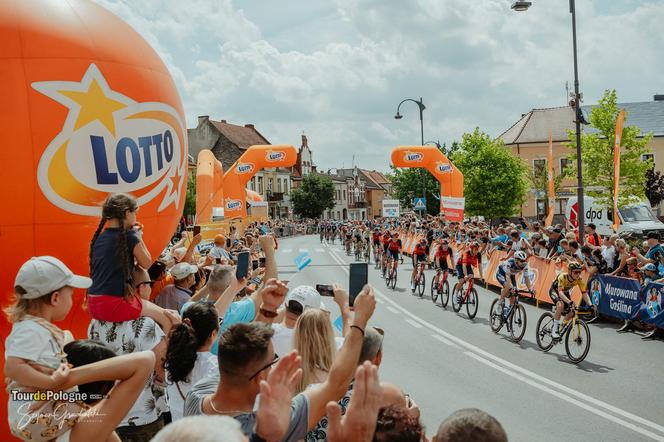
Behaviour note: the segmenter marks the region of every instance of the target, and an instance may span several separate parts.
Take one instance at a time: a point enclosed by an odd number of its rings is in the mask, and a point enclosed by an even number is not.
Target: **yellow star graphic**
[[[96,80],[94,78],[86,92],[72,91],[57,91],[61,94],[76,102],[80,107],[79,114],[75,124],[74,131],[93,121],[98,120],[106,127],[113,136],[115,136],[115,122],[112,114],[117,111],[127,106],[125,104],[110,98],[106,96]]]

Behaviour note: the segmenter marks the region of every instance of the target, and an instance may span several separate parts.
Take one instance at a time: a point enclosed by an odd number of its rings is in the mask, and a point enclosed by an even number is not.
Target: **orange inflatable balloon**
[[[223,207],[224,200],[222,183],[224,174],[222,162],[218,161],[211,150],[205,149],[199,152],[197,161],[196,192],[196,223],[201,224],[212,223],[212,213],[214,207]]]
[[[245,189],[246,193],[246,201],[249,203],[263,202],[263,199],[261,195],[254,191],[249,189]]]
[[[0,94],[3,102],[0,108],[0,131],[4,146],[0,151],[0,176],[4,184],[0,196],[0,237],[3,247],[0,262],[0,288],[4,306],[8,303],[17,269],[32,256],[51,255],[59,258],[76,273],[88,275],[88,244],[100,220],[100,205],[109,193],[122,192],[133,194],[139,201],[138,219],[144,226],[144,241],[154,257],[161,252],[173,233],[182,213],[186,191],[187,162],[188,152],[183,109],[175,86],[164,63],[146,41],[126,23],[99,5],[86,0],[50,1],[28,0],[3,0],[0,4]],[[71,312],[59,326],[71,330],[75,337],[85,338],[90,317],[82,307],[83,291],[77,291]],[[11,325],[3,318],[0,322],[3,346]]]
[[[294,147],[290,145],[255,145],[248,148],[246,152],[236,161],[224,175],[223,184],[225,201],[224,212],[224,219],[246,218],[246,184],[258,171],[265,168],[288,167],[294,165],[297,160],[297,153]]]
[[[396,167],[423,168],[429,171],[440,182],[440,213],[444,214],[447,220],[461,222],[464,217],[464,184],[463,175],[440,150],[432,146],[399,146],[393,149],[391,156],[392,164]]]

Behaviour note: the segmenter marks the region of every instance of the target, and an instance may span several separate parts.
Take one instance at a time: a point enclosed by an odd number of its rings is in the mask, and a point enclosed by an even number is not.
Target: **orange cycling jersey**
[[[463,256],[462,260],[462,264],[467,265],[477,266],[478,264],[478,254],[473,255],[470,251],[466,251]]]
[[[402,245],[400,238],[395,240],[393,239],[389,241],[389,243],[388,247],[390,251],[398,251],[401,249]]]
[[[424,246],[418,243],[415,247],[413,251],[413,255],[419,256],[428,254],[427,248],[429,247],[425,246]]]
[[[372,239],[374,242],[378,242],[380,238],[380,237],[379,233],[375,232],[373,232],[372,235]]]
[[[441,247],[443,246],[439,246],[436,252],[435,256],[438,258],[446,258],[451,255],[451,251],[449,247],[445,250]]]
[[[382,240],[383,244],[388,244],[391,240],[391,236],[390,238],[389,234],[385,234],[384,236],[383,234]]]

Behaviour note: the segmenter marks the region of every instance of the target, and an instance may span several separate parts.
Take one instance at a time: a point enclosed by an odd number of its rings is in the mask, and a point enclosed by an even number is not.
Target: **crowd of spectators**
[[[417,403],[395,384],[379,380],[382,360],[399,356],[383,353],[384,330],[370,325],[376,302],[372,288],[366,285],[350,310],[348,294],[340,285],[334,285],[334,300],[342,320],[341,332],[335,331],[319,293],[310,286],[290,287],[278,276],[276,254],[279,236],[315,233],[317,222],[277,221],[250,224],[246,229],[215,237],[205,248],[200,234],[187,243],[179,239],[154,260],[143,244],[142,235],[147,235],[136,222],[137,203],[123,194],[124,208],[102,219],[91,245],[91,278],[74,275],[65,264],[52,257],[34,257],[23,265],[15,279],[15,302],[5,311],[14,328],[6,341],[5,375],[12,391],[28,392],[44,389],[86,394],[78,400],[67,402],[67,419],[58,419],[53,411],[64,402],[56,400],[38,401],[9,397],[9,422],[13,435],[24,440],[87,441],[91,440],[156,441],[422,441],[427,440]],[[407,215],[393,222],[392,227],[425,234],[431,242],[443,237],[480,242],[485,253],[503,249],[509,253],[522,250],[545,259],[578,260],[590,271],[657,279],[664,259],[657,236],[648,237],[648,250],[630,249],[620,237],[599,238],[589,224],[587,246],[579,247],[577,238],[559,226],[548,228],[522,221],[493,227],[481,222],[445,223],[439,218],[418,219]],[[432,441],[507,441],[506,432],[494,418],[478,409],[461,409],[443,420]],[[73,288],[88,289],[97,285],[95,309],[86,340],[76,340],[52,323],[66,317],[71,308]],[[247,277],[236,278],[236,257],[241,251],[250,253],[251,271]],[[130,315],[122,320],[108,320],[115,315]]]

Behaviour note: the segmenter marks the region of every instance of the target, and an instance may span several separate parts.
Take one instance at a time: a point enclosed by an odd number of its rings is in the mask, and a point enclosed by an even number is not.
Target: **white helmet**
[[[516,253],[515,251],[514,258],[517,260],[521,261],[525,261],[527,260],[527,256],[525,252],[521,251],[517,251]]]

